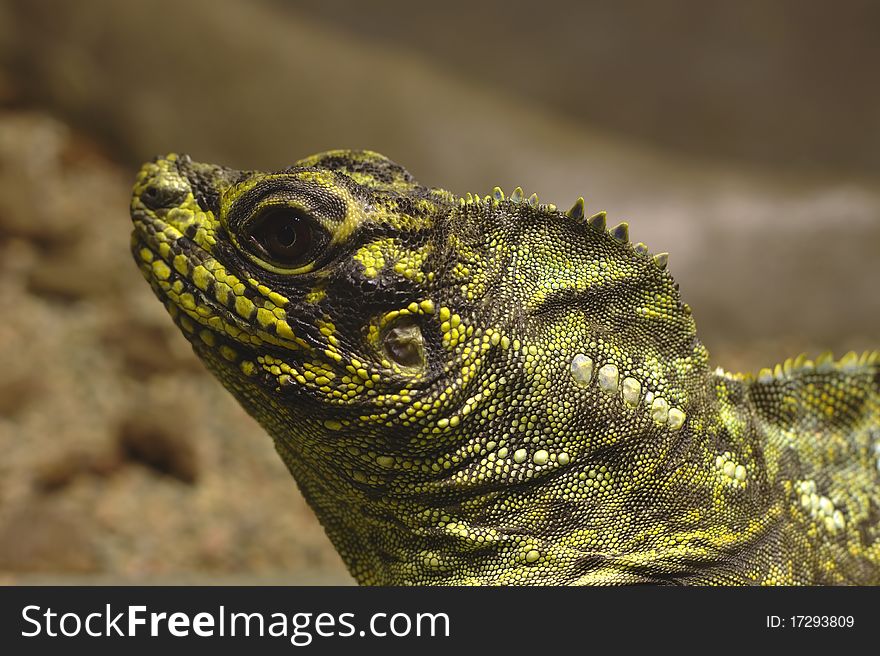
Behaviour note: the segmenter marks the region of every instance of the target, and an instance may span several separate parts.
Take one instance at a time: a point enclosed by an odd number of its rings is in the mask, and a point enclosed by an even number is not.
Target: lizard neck
[[[365,584],[532,585],[662,583],[721,584],[792,584],[810,580],[859,582],[859,563],[821,556],[836,544],[826,536],[844,532],[833,525],[833,510],[822,515],[825,503],[846,510],[850,498],[835,490],[836,478],[825,489],[821,479],[809,475],[804,457],[790,442],[799,440],[803,452],[805,439],[774,431],[748,382],[707,372],[699,385],[691,386],[687,421],[680,431],[663,430],[647,420],[629,433],[627,439],[590,451],[571,448],[568,460],[556,454],[555,466],[518,479],[511,476],[514,453],[529,446],[512,440],[491,445],[491,452],[462,463],[457,472],[441,473],[420,485],[366,485],[340,474],[346,467],[321,468],[320,462],[279,442],[281,453],[356,579]],[[595,436],[618,433],[619,418],[594,416],[586,430]],[[479,479],[466,472],[484,461],[493,464],[497,476]],[[878,439],[870,416],[861,432]],[[475,430],[465,422],[462,439]],[[819,491],[805,487],[819,480]],[[818,509],[806,508],[804,498]]]
[[[613,584],[688,580],[703,582],[732,580],[730,563],[748,552],[779,516],[767,501],[770,484],[760,476],[759,450],[747,441],[749,416],[725,408],[717,377],[707,374],[702,385],[690,390],[692,402],[685,425],[677,432],[657,425],[648,414],[624,433],[619,426],[633,417],[591,415],[579,431],[603,444],[602,435],[626,437],[592,449],[572,444],[547,455],[546,467],[518,466],[545,460],[540,450],[498,429],[486,433],[501,436],[476,448],[468,437],[480,433],[468,420],[445,436],[452,443],[464,443],[456,467],[427,474],[374,476],[343,442],[335,444],[333,466],[326,466],[329,449],[310,442],[307,435],[276,434],[278,449],[356,580],[364,584]],[[499,390],[499,398],[508,398],[511,390]]]

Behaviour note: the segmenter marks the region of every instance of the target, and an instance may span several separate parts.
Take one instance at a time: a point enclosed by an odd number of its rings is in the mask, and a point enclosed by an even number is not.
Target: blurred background
[[[371,148],[405,165],[421,182],[462,193],[521,186],[564,208],[583,194],[591,211],[606,209],[611,221],[629,220],[633,239],[672,254],[670,264],[716,364],[734,370],[755,370],[796,354],[880,348],[880,4],[868,0],[707,2],[703,0],[587,2],[346,2],[335,0],[64,2],[1,0],[0,5],[0,489],[0,582],[218,582],[347,583],[351,580],[262,431],[201,367],[129,259],[128,193],[139,162],[170,150],[239,168],[272,169],[329,148]]]

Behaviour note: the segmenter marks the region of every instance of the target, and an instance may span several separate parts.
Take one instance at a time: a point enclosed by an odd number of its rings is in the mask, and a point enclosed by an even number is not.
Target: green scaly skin
[[[362,584],[866,584],[880,581],[880,353],[790,360],[753,378],[712,369],[687,306],[665,266],[667,257],[628,242],[626,224],[606,230],[604,212],[586,218],[581,199],[566,213],[521,194],[457,197],[447,191],[420,186],[404,169],[372,151],[334,151],[304,159],[282,173],[243,172],[171,155],[143,165],[132,198],[133,254],[142,272],[200,358],[267,432],[355,578]]]

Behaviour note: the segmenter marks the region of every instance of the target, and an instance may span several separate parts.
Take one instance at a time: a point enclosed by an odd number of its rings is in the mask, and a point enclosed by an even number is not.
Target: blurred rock
[[[92,257],[72,257],[68,256],[52,260],[44,260],[31,271],[27,279],[27,289],[34,295],[54,301],[70,302],[90,297],[109,297],[118,291],[114,278],[106,266]]]
[[[18,377],[0,380],[0,417],[14,418],[30,404],[40,400],[45,393],[45,386],[41,384],[39,377],[32,375],[23,375]]]
[[[93,543],[87,518],[79,515],[71,515],[57,507],[45,503],[35,502],[19,509],[0,526],[0,570],[20,572],[51,572],[80,573],[95,572],[100,569],[99,558]]]
[[[197,453],[188,436],[191,422],[180,408],[138,408],[136,413],[125,420],[118,431],[118,442],[124,458],[132,462],[144,465],[159,473],[189,484],[196,483],[199,471]]]
[[[82,476],[89,475],[105,477],[118,472],[123,464],[122,454],[116,451],[90,452],[71,450],[66,452],[61,456],[40,466],[34,473],[34,487],[40,492],[49,494],[59,492]]]
[[[188,344],[180,342],[174,325],[167,320],[158,325],[135,320],[130,317],[121,316],[104,328],[102,336],[103,342],[110,349],[120,354],[126,373],[136,379],[141,380],[150,376],[184,371],[205,374],[204,367],[191,351]]]

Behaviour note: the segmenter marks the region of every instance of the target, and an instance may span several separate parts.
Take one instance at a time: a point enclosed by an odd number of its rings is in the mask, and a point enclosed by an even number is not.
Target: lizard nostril
[[[154,184],[150,184],[141,192],[140,197],[141,201],[149,208],[154,210],[171,207],[177,205],[182,199],[184,190],[168,186],[159,186]]]

